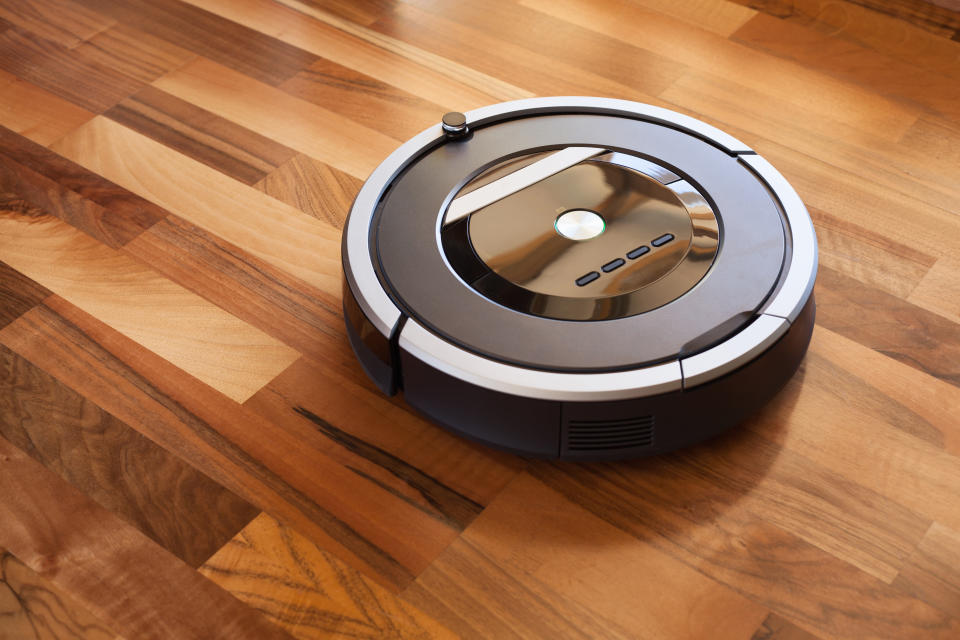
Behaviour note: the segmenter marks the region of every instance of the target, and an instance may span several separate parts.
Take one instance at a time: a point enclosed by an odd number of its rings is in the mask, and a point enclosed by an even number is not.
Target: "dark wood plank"
[[[0,127],[0,153],[18,166],[5,163],[4,177],[20,189],[21,197],[46,212],[56,215],[105,244],[115,248],[123,245],[168,214],[165,210],[59,155],[7,129]]]
[[[45,288],[4,263],[0,261],[0,330],[21,315],[43,301],[51,292]],[[5,200],[4,194],[0,193],[0,210],[5,206],[1,203]]]
[[[113,20],[89,10],[69,0],[6,0],[0,7],[0,18],[24,30],[67,47],[72,48],[114,24]]]
[[[129,638],[273,638],[290,640],[290,636],[266,620],[263,616],[206,579],[123,520],[104,509],[4,439],[0,439],[0,543],[33,570],[69,594],[112,629]]]
[[[118,21],[217,62],[263,82],[277,85],[318,60],[316,56],[259,32],[229,21],[197,7],[175,0],[156,2],[152,0],[80,0],[83,4]]]
[[[0,35],[0,68],[95,113],[102,112],[143,87],[141,82],[87,58],[82,52],[75,51],[24,32],[14,27]]]
[[[295,433],[275,425],[219,393],[55,295],[0,331],[0,341],[169,451],[183,459],[229,489],[298,530],[386,586],[398,591],[457,535],[458,529],[435,511],[423,510],[377,481],[373,474],[363,475],[323,451],[323,440],[313,428]],[[355,467],[364,470],[359,458]]]
[[[4,549],[0,547],[0,638],[7,640],[116,640],[116,634],[105,626],[87,610],[51,582],[38,574]]]
[[[320,59],[282,84],[280,88],[293,95],[350,118],[372,129],[402,140],[410,138],[438,120],[447,109],[361,73],[328,60]]]
[[[149,537],[191,566],[199,566],[255,516],[258,510],[187,465],[100,408],[6,348],[0,345],[0,435],[107,509],[128,521]]]
[[[246,402],[246,406],[276,424],[320,446],[327,453],[386,487],[394,493],[460,528],[466,527],[483,507],[496,497],[523,464],[519,459],[454,436],[414,414],[398,400],[391,401],[371,385],[360,368],[353,362],[340,363],[341,358],[350,358],[350,346],[343,341],[341,356],[332,351],[327,358],[298,361]]]
[[[341,348],[346,342],[340,300],[263,261],[220,238],[172,214],[126,246],[126,252],[178,283],[297,350],[300,354],[319,359],[328,359],[337,352],[342,362],[349,362],[352,357]]]
[[[97,34],[77,47],[77,51],[87,59],[118,71],[130,77],[146,83],[150,82],[198,57],[195,53],[125,24],[117,24]]]
[[[820,266],[816,288],[817,307],[817,323],[864,345],[956,386],[960,386],[960,326],[943,317],[828,268]]]
[[[108,110],[104,115],[248,185],[257,182],[296,154],[293,150],[225,119],[153,87],[148,87]]]
[[[362,181],[325,163],[302,154],[298,154],[266,176],[254,186],[267,194],[335,227],[341,229],[355,197],[362,185]]]

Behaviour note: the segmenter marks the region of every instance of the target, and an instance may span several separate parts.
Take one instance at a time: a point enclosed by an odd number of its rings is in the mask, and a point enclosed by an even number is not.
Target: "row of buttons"
[[[575,281],[578,286],[584,286],[598,279],[601,274],[596,271],[592,271],[580,277]],[[641,245],[627,253],[626,257],[632,260],[640,257],[650,252],[651,248],[645,245]],[[601,270],[605,273],[611,272],[625,264],[624,258],[617,258],[601,266]],[[668,243],[674,239],[674,235],[667,233],[652,240],[650,244],[654,247],[660,247]]]

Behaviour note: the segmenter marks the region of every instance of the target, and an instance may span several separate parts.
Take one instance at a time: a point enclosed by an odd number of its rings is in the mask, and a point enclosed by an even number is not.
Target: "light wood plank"
[[[755,10],[735,4],[726,0],[695,0],[687,2],[674,2],[670,0],[636,0],[638,4],[653,11],[676,18],[695,26],[718,34],[725,37],[731,34],[756,14]]]
[[[2,84],[0,92],[0,124],[42,145],[49,144],[93,118],[93,113],[61,98],[24,80],[17,80],[11,74],[8,81]]]
[[[106,118],[99,117],[60,141],[53,148],[59,153],[236,245],[256,256],[339,298],[341,285],[341,269],[339,257],[339,234],[336,229],[265,194]]]
[[[51,582],[38,574],[4,549],[0,547],[0,637],[11,640],[54,640],[68,638],[78,640],[115,640],[116,635],[81,605]]]
[[[428,616],[357,572],[292,529],[265,514],[261,514],[201,567],[201,573],[301,640],[337,638],[347,638],[377,640],[382,638],[403,639],[453,638],[457,637]]]
[[[393,139],[361,126],[345,117],[300,99],[205,59],[199,59],[157,80],[154,84],[158,88],[346,172],[359,178],[364,178],[399,144]]]
[[[916,549],[909,562],[897,577],[894,584],[905,591],[930,602],[945,612],[952,613],[960,610],[960,532],[934,523]]]
[[[960,323],[960,259],[945,257],[937,261],[906,299],[910,302],[934,312],[950,320]]]
[[[237,401],[245,400],[299,357],[296,352],[125,255],[100,244],[55,218],[33,218],[7,214],[0,217],[0,258],[15,268],[209,385]]]

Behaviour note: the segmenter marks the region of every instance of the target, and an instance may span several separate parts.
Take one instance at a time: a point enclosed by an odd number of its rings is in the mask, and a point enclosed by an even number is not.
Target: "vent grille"
[[[568,451],[585,451],[596,452],[629,448],[647,447],[654,445],[655,427],[654,415],[610,420],[570,420],[567,426],[566,443]]]

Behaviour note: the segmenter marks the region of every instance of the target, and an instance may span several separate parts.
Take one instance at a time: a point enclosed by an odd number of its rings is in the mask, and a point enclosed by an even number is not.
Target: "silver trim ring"
[[[450,344],[409,319],[398,337],[400,346],[419,359],[448,374],[489,389],[534,398],[575,401],[613,400],[646,396],[683,388],[683,366],[680,360],[630,371],[607,373],[560,373],[528,369],[487,359]],[[769,162],[754,154],[739,158],[770,188],[784,210],[792,236],[793,249],[783,285],[770,301],[760,318],[740,333],[706,351],[683,360],[693,384],[702,384],[746,363],[787,331],[786,323],[795,320],[812,291],[817,265],[816,239],[811,220],[795,190]],[[376,277],[367,244],[370,223],[378,201],[389,183],[405,165],[444,136],[438,123],[403,144],[374,170],[355,199],[344,233],[344,273],[365,315],[384,336],[390,336],[401,314],[386,294]],[[624,115],[667,124],[713,142],[732,155],[752,152],[747,146],[731,136],[694,118],[655,106],[615,99],[580,97],[528,98],[484,107],[465,114],[470,127],[528,114],[575,111],[611,115]],[[763,316],[783,318],[786,322],[769,321]]]

